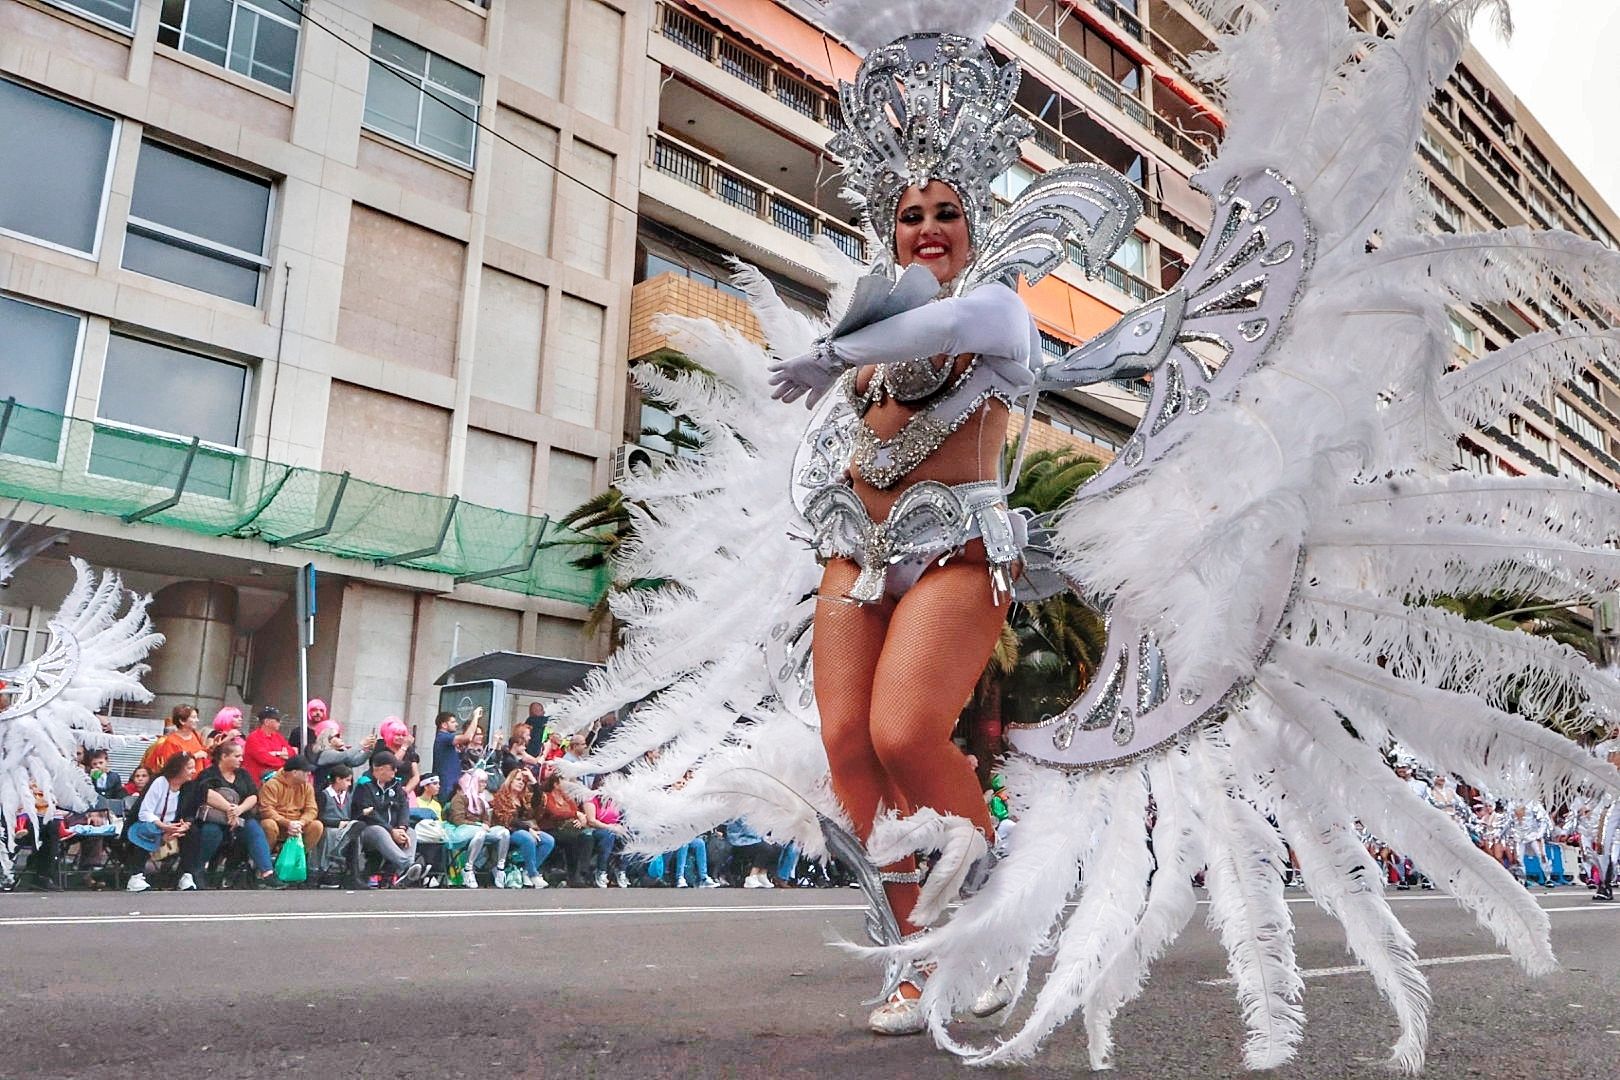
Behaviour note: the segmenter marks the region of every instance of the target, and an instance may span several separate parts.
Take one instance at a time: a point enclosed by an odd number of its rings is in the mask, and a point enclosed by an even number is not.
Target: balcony
[[[1049,59],[1063,71],[1076,79],[1189,162],[1201,163],[1209,156],[1206,148],[1164,118],[1156,115],[1134,94],[1123,87],[1020,10],[1013,9],[1003,21],[1021,40]]]
[[[748,46],[716,25],[684,9],[661,3],[656,8],[654,32],[751,86],[798,113],[824,126],[832,127],[836,120],[837,111],[834,99],[819,86]]]
[[[834,217],[727,164],[662,132],[652,134],[648,164],[654,169],[730,207],[808,243],[824,235],[847,256],[858,262],[866,261],[866,242],[860,232]]]
[[[633,361],[649,355],[668,346],[669,340],[651,325],[658,316],[667,314],[706,319],[734,326],[747,338],[758,344],[764,344],[764,339],[756,317],[746,301],[703,282],[669,271],[642,281],[633,286],[630,316],[628,357]]]
[[[201,448],[195,440],[132,430],[29,408],[0,399],[0,497],[163,526],[199,535],[268,541],[272,545],[321,552],[378,566],[397,566],[446,576],[444,590],[475,581],[488,587],[591,606],[607,588],[607,571],[581,571],[570,564],[583,535],[551,524],[549,520],[478,506],[459,499],[396,489],[342,475],[286,465],[242,453]]]

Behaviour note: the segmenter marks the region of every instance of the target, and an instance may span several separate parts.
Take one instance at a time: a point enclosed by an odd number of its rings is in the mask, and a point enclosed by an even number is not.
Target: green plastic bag
[[[291,883],[301,883],[307,880],[307,861],[305,844],[302,836],[290,836],[284,843],[274,863],[274,872],[281,881]]]

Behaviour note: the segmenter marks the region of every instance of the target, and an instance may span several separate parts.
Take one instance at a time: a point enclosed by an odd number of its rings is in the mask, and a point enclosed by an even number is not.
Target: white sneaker
[[[133,892],[141,892],[149,890],[150,886],[143,873],[136,873],[129,878],[126,887],[126,891]]]
[[[177,885],[177,891],[196,891],[197,887],[192,874],[188,873],[183,873],[180,878]]]
[[[749,889],[770,888],[769,882],[760,875],[756,873],[750,873],[745,880],[743,884],[744,888]]]
[[[477,882],[476,875],[472,870],[466,870],[463,875],[462,887],[469,889],[476,889],[479,887]]]
[[[625,872],[621,870],[616,875],[615,882],[618,887],[622,889],[626,889],[630,887],[629,881]]]
[[[682,877],[677,879],[675,887],[679,889],[689,888],[689,884],[684,877]]]
[[[603,889],[608,887],[608,874],[604,871],[599,872],[595,875],[594,884],[596,888]]]
[[[770,879],[767,873],[762,872],[759,877],[759,881],[758,888],[774,889],[776,886]]]
[[[719,882],[705,875],[699,883],[699,888],[717,888],[721,887]]]
[[[507,880],[507,872],[505,866],[496,866],[493,871],[492,875],[494,888],[503,889],[508,887]]]
[[[534,889],[544,889],[549,886],[545,879],[541,874],[537,873],[526,877],[527,886]]]

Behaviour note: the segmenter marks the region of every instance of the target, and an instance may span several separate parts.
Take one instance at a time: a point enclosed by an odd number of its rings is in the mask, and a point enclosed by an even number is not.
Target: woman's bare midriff
[[[904,492],[919,481],[930,480],[950,485],[997,479],[1009,421],[1008,408],[994,398],[975,411],[934,453],[891,488],[881,489],[866,482],[855,468],[850,471],[852,489],[873,521],[881,521]],[[864,422],[879,438],[893,438],[920,410],[916,407],[890,397],[866,411]],[[870,365],[860,368],[856,376],[856,391],[864,392],[876,369]],[[972,357],[963,354],[953,360],[953,380],[963,373]],[[943,363],[944,357],[935,357],[935,363]]]

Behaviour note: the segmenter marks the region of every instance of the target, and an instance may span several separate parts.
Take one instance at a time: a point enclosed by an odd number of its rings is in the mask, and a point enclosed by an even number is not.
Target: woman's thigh
[[[824,570],[816,604],[812,647],[815,678],[815,695],[823,739],[836,769],[840,759],[869,748],[867,726],[871,711],[872,680],[881,654],[893,602],[888,600],[868,606],[843,599],[860,572],[857,565],[849,559],[833,559]]]

